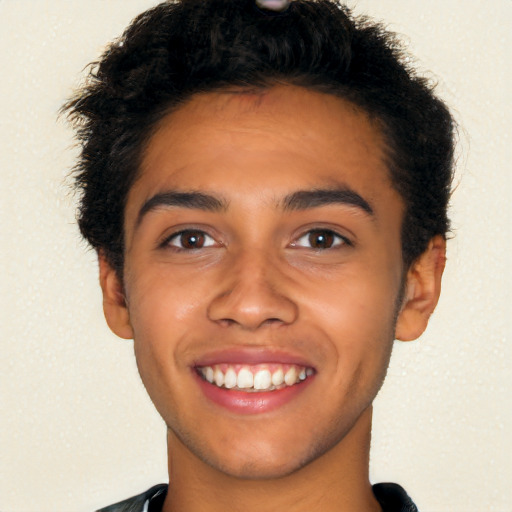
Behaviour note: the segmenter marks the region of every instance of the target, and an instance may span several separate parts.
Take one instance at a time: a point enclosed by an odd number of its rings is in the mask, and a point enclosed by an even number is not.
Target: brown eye
[[[201,249],[205,247],[213,246],[215,242],[212,238],[202,231],[198,230],[186,230],[175,234],[167,241],[168,245],[179,248],[179,249],[188,250]]]
[[[316,250],[325,250],[339,247],[346,244],[350,246],[350,242],[345,238],[331,230],[323,229],[316,229],[308,232],[303,235],[291,246],[298,247],[310,248]]]
[[[309,244],[312,248],[317,249],[326,249],[331,248],[335,240],[335,236],[333,232],[329,231],[319,231],[315,230],[310,232],[308,238]]]
[[[185,232],[180,235],[180,242],[182,247],[186,249],[193,249],[202,248],[204,244],[205,238],[204,233],[200,232]]]

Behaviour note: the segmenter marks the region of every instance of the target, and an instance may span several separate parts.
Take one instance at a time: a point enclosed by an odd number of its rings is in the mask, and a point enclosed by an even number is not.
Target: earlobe
[[[122,283],[120,278],[117,273],[108,262],[103,253],[99,252],[98,256],[99,268],[99,275],[103,298],[103,308],[105,317],[108,325],[113,332],[118,336],[125,339],[133,339],[133,332],[130,321],[129,313],[126,302]]]
[[[441,289],[441,281],[446,259],[446,242],[443,236],[437,235],[431,239],[426,250],[411,266],[408,272],[405,292],[403,302],[397,320],[395,338],[402,341],[410,341],[418,338],[426,329],[429,319],[437,304]]]

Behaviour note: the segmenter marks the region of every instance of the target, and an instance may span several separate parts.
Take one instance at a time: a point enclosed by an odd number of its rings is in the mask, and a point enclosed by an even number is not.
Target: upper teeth
[[[219,387],[224,387],[228,389],[238,388],[238,390],[251,391],[257,391],[262,390],[269,391],[296,384],[314,373],[313,368],[293,365],[285,365],[273,364],[269,365],[263,364],[252,366],[220,364],[222,365],[207,366],[199,367],[198,370],[205,380]]]

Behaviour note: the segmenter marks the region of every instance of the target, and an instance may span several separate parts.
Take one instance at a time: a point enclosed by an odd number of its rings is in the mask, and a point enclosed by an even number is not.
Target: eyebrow
[[[293,211],[310,209],[332,204],[341,204],[358,207],[371,216],[375,215],[373,209],[368,202],[357,193],[348,187],[343,186],[335,188],[307,190],[297,191],[286,196],[281,202],[283,210]],[[212,212],[226,211],[228,205],[227,201],[218,197],[200,192],[166,191],[155,195],[144,202],[137,215],[136,227],[141,223],[143,218],[147,213],[163,207],[171,207],[202,210]]]
[[[140,224],[144,216],[151,211],[164,207],[172,207],[192,209],[215,212],[221,211],[227,209],[227,202],[220,198],[207,194],[199,192],[166,191],[155,195],[145,201],[140,210],[137,218],[136,225]]]
[[[342,204],[356,207],[362,210],[370,216],[374,216],[374,211],[370,204],[360,195],[348,187],[343,186],[335,188],[320,189],[297,191],[285,197],[283,201],[283,206],[284,210],[304,210],[332,204]]]

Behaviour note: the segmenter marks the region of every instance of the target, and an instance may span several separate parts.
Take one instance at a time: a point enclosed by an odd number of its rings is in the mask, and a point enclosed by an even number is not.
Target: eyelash
[[[352,242],[347,238],[332,230],[328,229],[315,228],[307,231],[289,245],[296,248],[308,248],[318,251],[322,251],[332,249],[336,249],[345,245],[352,246]],[[213,238],[205,232],[199,229],[187,229],[172,234],[162,242],[161,247],[171,247],[175,250],[180,251],[192,251],[214,246],[217,244]],[[201,247],[184,247],[182,236],[187,235],[202,241]],[[312,247],[312,237],[318,236],[320,240],[324,239],[329,247]],[[307,239],[309,246],[307,247],[299,243],[302,239]],[[180,245],[172,244],[176,240],[181,240]],[[206,240],[206,246],[204,243]]]

